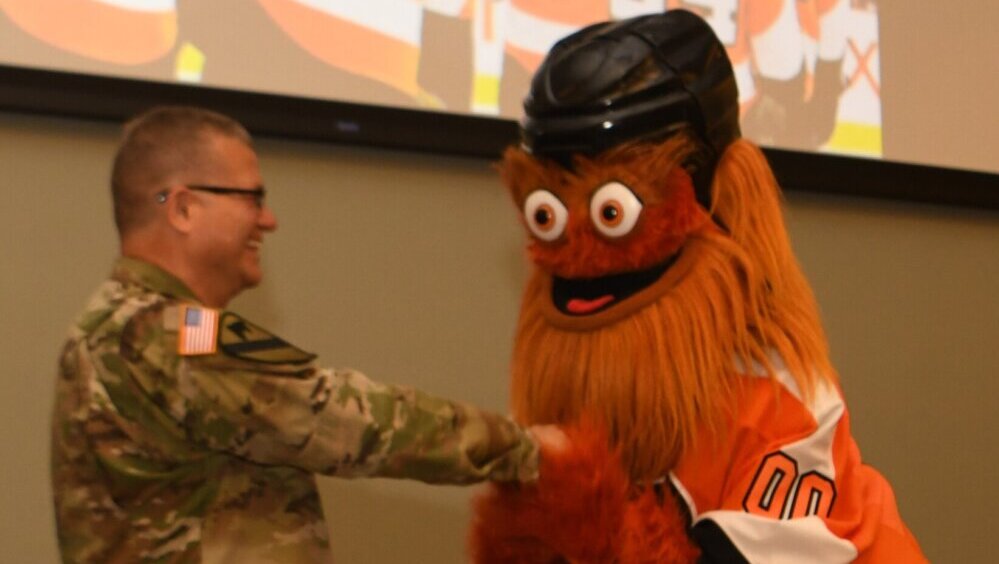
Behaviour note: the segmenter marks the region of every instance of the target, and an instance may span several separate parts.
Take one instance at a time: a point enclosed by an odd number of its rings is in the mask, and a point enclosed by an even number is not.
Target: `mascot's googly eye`
[[[568,211],[562,202],[553,194],[545,190],[536,190],[527,197],[524,204],[524,212],[528,227],[535,236],[545,241],[553,241],[559,238],[565,229],[568,218]]]
[[[590,213],[591,219],[596,228],[605,236],[613,238],[621,237],[631,232],[635,225],[643,209],[642,203],[634,193],[626,186],[618,182],[609,182],[596,191],[591,199],[590,206]]]

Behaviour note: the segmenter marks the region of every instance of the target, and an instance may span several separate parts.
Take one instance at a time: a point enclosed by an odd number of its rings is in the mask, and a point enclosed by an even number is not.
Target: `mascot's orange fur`
[[[749,540],[725,540],[712,558],[740,560],[774,554],[796,555],[801,546],[833,561],[853,558],[861,551],[884,556],[915,545],[897,517],[888,485],[860,467],[812,294],[792,253],[781,215],[779,187],[760,149],[738,137],[737,113],[731,69],[706,25],[688,13],[670,13],[584,29],[556,46],[536,78],[528,101],[524,148],[508,148],[499,170],[532,238],[528,252],[536,267],[524,292],[512,368],[512,403],[515,419],[524,424],[557,424],[566,428],[570,446],[562,451],[544,450],[539,482],[528,485],[498,485],[477,500],[471,542],[476,563],[654,563],[695,561],[706,546],[691,534],[693,498],[710,499],[729,521],[725,535],[749,531]],[[678,492],[670,474],[695,449],[697,465],[724,459],[719,468],[702,467],[733,501],[711,491]],[[746,428],[747,412],[761,413],[757,422],[792,404],[780,417],[802,422],[786,443],[760,443],[761,452],[750,451],[759,432]],[[591,119],[584,104],[588,82],[574,78],[583,73],[610,85],[593,97],[598,118]],[[657,130],[654,122],[633,120],[630,112],[646,120],[680,116],[679,125]],[[885,508],[862,512],[873,492],[884,492]],[[801,450],[815,428],[836,438],[819,438],[814,452]],[[822,524],[803,520],[789,528],[772,524],[813,515],[828,519]],[[690,117],[712,109],[726,116],[713,134],[712,115]],[[805,468],[828,453],[836,465],[835,476],[824,462]],[[661,64],[668,44],[683,52]],[[773,388],[760,403],[760,382]],[[880,537],[882,514],[893,524]],[[698,82],[700,73],[719,78],[713,83]],[[673,104],[685,104],[685,111],[669,113]],[[673,69],[671,60],[690,68]]]
[[[527,190],[539,186],[557,186],[571,213],[565,242],[554,247],[532,242],[531,255],[540,268],[533,274],[524,298],[516,341],[513,371],[513,404],[515,416],[524,423],[567,423],[586,413],[605,425],[621,452],[633,479],[647,481],[662,478],[701,427],[721,430],[731,394],[733,359],[742,357],[768,367],[771,350],[776,350],[795,374],[805,375],[799,385],[809,390],[814,376],[832,374],[814,299],[793,257],[780,214],[777,186],[760,150],[743,140],[729,147],[716,172],[711,215],[696,203],[690,178],[679,165],[690,145],[682,136],[653,146],[628,146],[607,152],[595,160],[581,159],[574,172],[537,163],[517,149],[508,150],[503,166],[503,178],[521,204]],[[567,277],[593,277],[615,272],[645,270],[676,255],[676,261],[658,281],[604,313],[576,319],[554,310],[550,296],[551,274]],[[632,188],[645,204],[639,222],[624,241],[602,241],[590,223],[587,192],[615,179]]]
[[[593,159],[579,157],[574,172],[536,160],[517,148],[506,151],[501,175],[520,208],[529,192],[541,186],[556,189],[570,211],[565,240],[553,247],[533,240],[529,253],[538,266],[527,285],[516,335],[512,390],[514,416],[523,424],[573,423],[585,416],[591,421],[582,430],[569,430],[572,441],[585,445],[579,459],[562,460],[554,453],[545,462],[567,466],[541,475],[578,476],[585,484],[557,483],[548,487],[549,503],[581,503],[595,499],[594,507],[555,508],[536,501],[533,488],[506,488],[505,503],[492,497],[481,501],[475,543],[478,562],[558,562],[557,555],[573,555],[572,562],[692,562],[697,549],[685,541],[684,523],[669,494],[639,487],[663,478],[702,428],[724,434],[734,395],[733,358],[749,359],[767,368],[775,350],[800,381],[802,390],[810,390],[816,378],[833,376],[814,299],[791,252],[781,216],[778,187],[761,151],[746,140],[733,143],[722,157],[715,175],[711,213],[696,204],[691,178],[680,165],[693,144],[681,134],[660,144],[620,146]],[[553,308],[551,296],[552,275],[593,277],[616,272],[642,270],[676,257],[663,277],[614,308],[583,318],[570,317]],[[628,238],[614,243],[601,239],[590,221],[588,192],[613,180],[633,188],[644,203],[641,218]],[[607,429],[625,470],[594,446],[596,429]],[[520,537],[515,549],[534,547],[539,553],[502,552],[498,538]],[[541,524],[530,521],[520,504],[537,508]],[[558,535],[567,537],[559,542],[537,540]],[[566,523],[565,514],[580,516],[577,523]],[[580,495],[587,487],[608,488]]]

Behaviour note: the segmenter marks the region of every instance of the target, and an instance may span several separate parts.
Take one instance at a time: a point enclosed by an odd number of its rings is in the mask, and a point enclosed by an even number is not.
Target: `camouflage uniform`
[[[120,258],[110,279],[101,286],[73,327],[62,354],[55,403],[52,446],[52,474],[61,556],[68,562],[323,562],[331,560],[326,527],[313,474],[410,478],[433,483],[468,483],[485,479],[528,480],[537,477],[538,446],[508,419],[467,405],[436,398],[410,388],[375,383],[356,371],[319,368],[311,356],[231,313],[222,313],[217,332],[218,353],[187,357],[178,352],[178,308],[198,301],[180,281],[147,263]]]

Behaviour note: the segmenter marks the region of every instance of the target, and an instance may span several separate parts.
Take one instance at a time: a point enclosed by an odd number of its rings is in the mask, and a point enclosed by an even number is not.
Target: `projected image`
[[[17,26],[34,38],[73,54],[112,64],[132,65],[150,62],[167,54],[173,47],[177,34],[176,0],[0,0],[0,10]]]
[[[681,8],[697,12],[707,20],[727,46],[737,74],[744,134],[762,145],[793,149],[877,156],[882,154],[880,79],[877,6],[873,0],[479,0],[214,0],[210,2],[177,2],[173,0],[0,0],[0,63],[162,81],[180,81],[243,90],[518,119],[531,76],[550,47],[562,37],[589,23]]]

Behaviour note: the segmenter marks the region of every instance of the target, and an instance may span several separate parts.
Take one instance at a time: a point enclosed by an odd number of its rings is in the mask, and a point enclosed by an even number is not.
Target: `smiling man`
[[[332,558],[314,474],[408,478],[434,483],[469,483],[484,480],[533,480],[538,474],[539,447],[534,435],[501,416],[404,387],[379,384],[354,371],[318,367],[313,356],[224,308],[233,297],[261,281],[260,249],[266,235],[278,228],[275,216],[268,205],[251,137],[241,125],[223,115],[196,108],[168,107],[154,109],[127,123],[112,171],[112,193],[122,255],[72,327],[61,357],[53,424],[52,473],[59,541],[66,562],[325,562]],[[541,434],[559,439],[558,433],[544,428]]]

